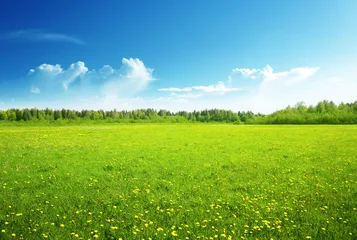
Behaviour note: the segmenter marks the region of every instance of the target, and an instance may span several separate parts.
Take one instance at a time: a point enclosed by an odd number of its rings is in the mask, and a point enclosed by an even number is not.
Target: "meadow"
[[[217,124],[113,124],[74,126],[16,126],[9,124],[0,126],[0,239],[223,239],[357,239],[357,125],[274,126],[257,126]]]

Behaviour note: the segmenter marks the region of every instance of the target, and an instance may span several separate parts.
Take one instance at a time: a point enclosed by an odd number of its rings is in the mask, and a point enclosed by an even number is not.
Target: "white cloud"
[[[207,84],[187,86],[182,88],[175,87],[159,88],[154,97],[138,97],[139,93],[147,89],[150,83],[155,80],[153,76],[153,69],[147,68],[141,60],[132,58],[128,59],[123,58],[121,67],[116,69],[106,64],[98,70],[89,70],[82,61],[72,64],[66,69],[59,65],[43,64],[29,71],[28,76],[30,92],[41,92],[41,96],[63,91],[68,88],[65,95],[59,96],[56,106],[48,106],[46,101],[35,107],[45,107],[87,109],[123,109],[128,110],[142,108],[167,109],[173,111],[186,110],[190,111],[211,108],[230,109],[235,111],[250,110],[256,112],[269,113],[284,108],[288,105],[294,105],[298,102],[303,101],[308,105],[325,99],[337,102],[352,102],[356,100],[355,88],[357,90],[357,82],[347,74],[334,77],[317,67],[298,67],[276,72],[268,65],[261,69],[256,68],[250,69],[239,68],[235,69],[225,82],[221,81],[214,84]],[[241,75],[245,78],[249,78],[249,81],[241,79]]]
[[[286,108],[289,105],[294,105],[298,102],[302,101],[309,105],[313,105],[325,99],[334,101],[335,103],[346,102],[354,102],[356,99],[355,89],[357,89],[357,83],[353,78],[351,74],[340,70],[337,68],[333,70],[341,76],[335,77],[331,77],[328,70],[317,67],[301,67],[293,68],[287,71],[278,72],[274,72],[272,67],[268,65],[262,69],[258,69],[254,75],[259,81],[250,81],[250,88],[245,95],[239,96],[234,100],[236,109],[247,110],[251,110],[255,112],[270,113],[277,110]],[[232,81],[237,81],[244,84],[248,81],[240,81],[234,78]]]
[[[68,90],[69,85],[77,78],[81,76],[84,76],[85,74],[88,70],[87,66],[86,68],[84,62],[79,61],[76,63],[71,64],[67,71],[63,73],[63,77],[64,81],[63,82],[63,86],[65,90]]]
[[[116,69],[114,69],[109,65],[104,65],[99,71],[100,75],[105,79],[109,76],[113,74],[114,74],[115,70]]]
[[[219,108],[237,110],[252,110],[255,112],[269,113],[279,109],[285,108],[288,104],[293,105],[297,102],[302,101],[313,104],[318,101],[324,99],[323,94],[313,93],[311,89],[316,89],[317,79],[314,75],[320,69],[316,67],[301,67],[293,68],[287,71],[278,72],[274,72],[273,68],[268,65],[261,69],[255,69],[239,68],[233,69],[233,75],[228,76],[227,82],[219,82],[213,85],[209,85],[195,86],[183,88],[167,88],[159,89],[159,91],[170,92],[170,98],[177,100],[180,98],[187,100],[187,104],[181,106],[181,108],[190,109]],[[253,81],[238,81],[234,74],[240,74],[245,78],[255,79]],[[196,98],[189,98],[186,94],[199,94],[200,96]],[[244,89],[240,94],[225,94],[225,93],[238,91]],[[173,104],[170,107],[177,109],[177,105]],[[212,97],[212,95],[217,95],[220,97]],[[184,94],[178,94],[183,91]],[[302,81],[307,79],[310,81]],[[331,92],[329,95],[332,96]]]
[[[176,88],[172,87],[168,88],[161,88],[157,90],[159,91],[172,92],[190,92],[192,91],[204,93],[209,94],[207,93],[212,93],[220,95],[223,95],[229,92],[234,92],[239,91],[242,89],[238,88],[227,87],[225,83],[221,81],[220,81],[215,84],[211,85],[204,85],[188,87],[180,88]]]
[[[53,65],[47,64],[43,64],[39,66],[38,69],[44,72],[48,72],[54,74],[58,74],[63,72],[63,70],[59,64]],[[35,71],[34,69],[30,69],[30,73],[34,73]]]
[[[260,72],[263,76],[264,81],[268,82],[269,81],[273,81],[279,79],[285,78],[285,79],[287,83],[291,83],[299,81],[307,78],[315,74],[319,69],[320,68],[308,67],[304,67],[294,68],[289,71],[280,72],[274,73],[272,68],[268,65],[267,66],[263,68]]]
[[[153,80],[152,74],[153,70],[154,69],[146,68],[143,62],[137,58],[135,59],[132,58],[128,59],[124,58],[122,59],[122,63],[123,65],[122,70],[124,70],[124,75],[128,78],[135,80],[133,81],[145,82]]]
[[[252,75],[253,74],[254,74],[259,70],[254,69],[242,68],[235,68],[234,70],[233,68],[233,73],[237,73],[237,72],[241,73],[244,77],[248,77]],[[253,75],[252,77],[254,77]]]
[[[83,76],[88,70],[83,62],[79,61],[76,63],[71,64],[69,68],[65,70],[58,64],[54,65],[48,64],[43,64],[35,69],[30,69],[28,76],[29,81],[34,85],[38,86],[39,84],[45,88],[57,88],[59,84],[65,89],[63,90],[68,90],[70,84],[75,81],[78,77]]]
[[[149,68],[146,68],[143,62],[139,59],[135,59],[131,58],[130,59],[122,58],[122,67],[118,71],[114,71],[107,82],[103,85],[102,91],[105,96],[112,99],[119,95],[122,96],[130,96],[135,94],[140,91],[145,90],[151,81],[155,80],[152,74],[154,70]]]
[[[39,93],[41,92],[39,88],[35,87],[34,87],[31,89],[31,93],[37,94],[41,94]]]
[[[179,88],[175,88],[171,87],[172,88],[162,88],[158,89],[158,91],[162,91],[173,92],[188,92],[192,91],[192,87]]]
[[[7,38],[12,39],[22,39],[30,41],[51,41],[64,42],[68,42],[81,45],[85,43],[80,39],[72,36],[71,36],[63,34],[46,32],[42,30],[30,29],[26,29],[28,30],[22,30],[11,32],[7,34]]]
[[[285,79],[286,84],[287,83],[293,83],[298,81],[303,80],[315,74],[319,69],[318,67],[302,67],[294,68],[288,71],[276,72],[275,73],[273,69],[270,65],[266,65],[263,69],[257,69],[239,68],[233,69],[233,73],[240,73],[245,77],[250,77],[251,79],[255,79],[260,78],[264,81],[267,82],[276,80],[281,79]]]
[[[238,88],[227,87],[224,82],[221,81],[213,85],[203,86],[199,86],[191,87],[194,89],[198,91],[202,91],[208,93],[216,93],[222,95],[226,94],[224,93],[240,91],[242,89]]]
[[[115,98],[120,95],[121,97],[134,95],[134,94],[147,88],[148,84],[152,81],[155,80],[152,74],[154,70],[146,67],[140,59],[129,59],[123,58],[121,68],[117,70],[113,68],[109,65],[105,65],[97,71],[94,69],[89,71],[84,62],[79,61],[70,65],[68,69],[64,69],[58,64],[54,65],[48,64],[43,64],[34,69],[30,69],[28,75],[28,80],[33,87],[30,92],[36,93],[38,92],[35,88],[40,89],[44,92],[60,92],[61,88],[66,91],[71,90],[72,85],[77,94],[82,91],[88,95],[89,92],[106,96],[108,98]]]

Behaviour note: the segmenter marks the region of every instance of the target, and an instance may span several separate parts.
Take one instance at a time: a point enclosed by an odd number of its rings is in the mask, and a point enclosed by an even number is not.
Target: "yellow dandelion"
[[[306,236],[306,239],[311,239],[311,236]]]
[[[60,228],[61,226],[63,229],[64,225],[65,224],[60,224]]]
[[[13,232],[12,237],[16,237],[16,234],[14,233]]]
[[[173,236],[178,236],[177,232],[176,231],[172,231],[171,234]]]
[[[0,231],[3,233],[5,233],[7,231],[3,229],[3,230]]]
[[[163,228],[159,227],[158,229],[157,227],[157,231],[163,231]]]
[[[96,234],[92,237],[97,238],[100,236],[97,234]]]

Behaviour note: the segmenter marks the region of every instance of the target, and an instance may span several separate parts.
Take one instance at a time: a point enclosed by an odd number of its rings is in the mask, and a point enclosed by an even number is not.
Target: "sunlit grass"
[[[357,126],[244,126],[222,125],[183,125],[118,125],[51,127],[28,127],[0,126],[0,239],[145,239],[296,239],[355,239],[357,235]]]

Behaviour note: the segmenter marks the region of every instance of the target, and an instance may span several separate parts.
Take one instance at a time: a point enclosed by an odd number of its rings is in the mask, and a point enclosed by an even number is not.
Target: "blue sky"
[[[258,0],[209,2],[205,1],[57,1],[13,1],[1,2],[0,14],[0,109],[34,107],[40,108],[103,109],[126,109],[149,108],[179,110],[218,108],[268,113],[302,101],[308,104],[315,104],[322,99],[349,102],[357,100],[357,79],[355,74],[357,67],[357,0],[293,0],[289,1],[277,0],[266,1]]]

